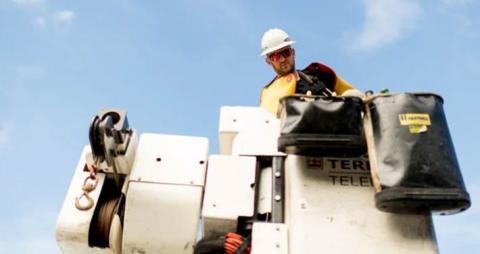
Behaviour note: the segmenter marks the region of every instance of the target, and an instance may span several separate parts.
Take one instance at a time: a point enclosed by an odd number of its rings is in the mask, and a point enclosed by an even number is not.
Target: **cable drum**
[[[96,241],[92,245],[99,247],[109,247],[109,241],[110,229],[115,212],[116,205],[118,204],[119,199],[112,199],[100,204],[100,208],[96,218],[95,223],[93,220],[91,226],[93,226],[92,237]]]
[[[120,215],[123,208],[124,202],[122,202],[123,196],[116,186],[114,179],[107,178],[101,192],[100,197],[93,216],[92,220],[90,224],[89,235],[89,246],[93,247],[106,248],[110,248],[110,232],[113,219],[116,214]]]

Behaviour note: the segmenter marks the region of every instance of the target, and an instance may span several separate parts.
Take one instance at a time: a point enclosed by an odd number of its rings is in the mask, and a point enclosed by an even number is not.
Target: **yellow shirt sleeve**
[[[351,84],[346,81],[341,77],[338,74],[336,77],[336,82],[335,87],[334,89],[338,96],[342,94],[346,91],[354,88]]]

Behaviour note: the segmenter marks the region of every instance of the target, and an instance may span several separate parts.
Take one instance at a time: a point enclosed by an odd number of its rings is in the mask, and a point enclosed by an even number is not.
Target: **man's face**
[[[283,76],[288,74],[294,71],[295,69],[295,52],[293,48],[289,47],[285,47],[285,48],[280,49],[269,54],[267,56],[266,60],[267,64],[271,65],[278,76]]]

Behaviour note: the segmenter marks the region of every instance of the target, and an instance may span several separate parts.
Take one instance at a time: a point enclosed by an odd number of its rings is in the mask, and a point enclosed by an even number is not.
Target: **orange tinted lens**
[[[275,53],[273,53],[268,56],[268,58],[272,61],[278,61],[280,57],[281,56],[277,53],[279,52]]]

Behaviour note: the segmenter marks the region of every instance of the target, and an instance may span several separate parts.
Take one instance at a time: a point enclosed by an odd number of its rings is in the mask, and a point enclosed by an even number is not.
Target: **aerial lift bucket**
[[[470,205],[470,199],[465,187],[459,167],[443,109],[443,99],[438,95],[427,93],[403,93],[401,94],[382,94],[372,96],[366,99],[366,116],[364,120],[372,178],[376,191],[375,199],[377,208],[384,211],[399,213],[421,213],[436,212],[443,214],[460,212],[467,209]]]
[[[353,157],[362,155],[366,153],[366,148],[362,120],[363,103],[361,99],[356,97],[340,97],[332,96],[328,97],[320,96],[293,95],[284,97],[280,100],[280,109],[281,135],[278,140],[278,147],[280,151],[292,154],[315,156]]]

